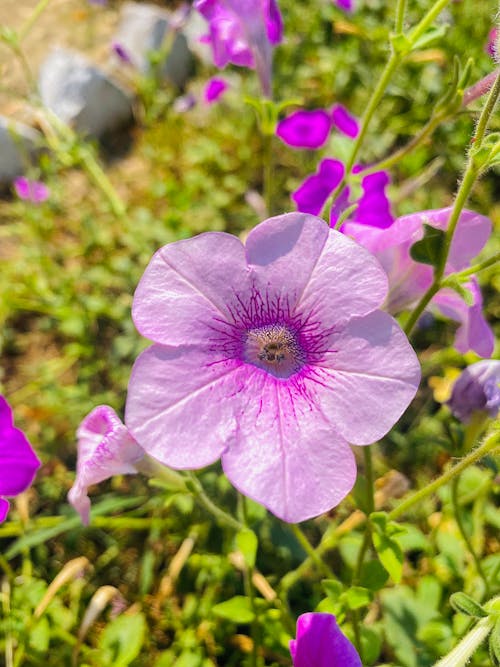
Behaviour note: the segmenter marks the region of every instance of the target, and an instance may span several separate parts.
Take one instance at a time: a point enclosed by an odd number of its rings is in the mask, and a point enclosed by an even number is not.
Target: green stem
[[[446,286],[449,282],[450,284],[455,280],[461,280],[477,273],[494,265],[500,261],[500,252],[498,252],[489,258],[470,267],[462,271],[453,273],[448,275],[442,282],[442,287]]]
[[[107,200],[114,215],[118,218],[123,218],[126,213],[126,209],[125,205],[101,167],[98,163],[91,150],[85,147],[80,154],[81,162],[89,177],[100,190]]]
[[[395,34],[400,34],[403,32],[404,18],[405,11],[406,5],[406,0],[398,0],[396,7],[395,30]]]
[[[257,620],[257,610],[255,600],[255,594],[252,580],[254,569],[246,563],[243,572],[245,596],[249,599],[251,609],[254,615],[251,625],[251,630],[252,646],[250,667],[258,667],[259,626]],[[248,527],[246,505],[246,499],[242,494],[238,493],[238,517],[240,522],[246,527]]]
[[[224,525],[234,530],[239,531],[245,528],[244,524],[232,517],[231,515],[220,508],[209,498],[197,477],[192,473],[187,473],[186,476],[190,482],[190,489],[194,494],[196,499],[204,506],[207,511],[211,513],[220,525]]]
[[[409,34],[408,38],[411,45],[414,45],[427,29],[434,21],[437,17],[450,2],[452,0],[439,0],[435,4],[417,25]]]
[[[328,578],[336,578],[336,576],[329,566],[323,561],[318,553],[311,544],[301,528],[296,524],[290,524],[290,527],[294,535],[318,569],[320,571]]]
[[[450,653],[438,661],[434,667],[464,667],[468,662],[474,653],[488,636],[494,626],[494,619],[491,615],[480,620],[473,628],[459,643]]]
[[[415,505],[420,503],[426,498],[434,493],[440,488],[458,476],[463,471],[483,458],[500,445],[500,428],[497,427],[492,434],[486,437],[483,443],[451,468],[436,480],[404,500],[394,509],[388,513],[388,520],[395,520],[404,514]]]
[[[410,334],[424,310],[428,304],[439,290],[441,286],[434,281],[415,308],[410,315],[403,328],[403,329],[407,336]]]
[[[31,15],[26,22],[21,28],[18,34],[19,41],[24,40],[27,36],[43,11],[44,11],[51,1],[52,0],[40,0],[36,6]]]
[[[273,188],[274,184],[273,171],[273,152],[272,148],[273,140],[273,135],[267,133],[263,135],[264,147],[263,181],[263,191],[265,204],[268,216],[273,216]]]
[[[489,120],[495,108],[500,92],[500,70],[498,70],[495,81],[489,92],[487,100],[479,119],[476,129],[474,140],[475,147],[478,147],[482,144]]]
[[[488,597],[490,594],[489,585],[480,560],[476,553],[471,540],[465,529],[463,522],[460,504],[458,497],[458,486],[460,477],[458,476],[452,480],[451,487],[451,498],[454,512],[454,516],[461,535],[466,545],[468,550],[472,557],[478,574],[484,582],[485,589],[485,593]]]

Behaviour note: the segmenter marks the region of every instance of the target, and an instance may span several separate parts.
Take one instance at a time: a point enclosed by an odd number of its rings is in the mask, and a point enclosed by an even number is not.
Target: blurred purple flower
[[[395,320],[377,308],[386,297],[387,278],[376,260],[367,251],[314,216],[292,213],[265,220],[250,232],[244,247],[237,237],[213,231],[165,246],[154,255],[136,290],[133,305],[133,319],[140,333],[155,342],[135,362],[128,390],[126,422],[134,438],[146,452],[165,465],[177,469],[203,468],[221,457],[224,472],[237,489],[262,504],[284,521],[299,522],[333,508],[351,489],[356,476],[355,461],[348,443],[369,444],[387,432],[406,408],[418,386],[420,371],[416,356]]]
[[[124,46],[119,42],[114,41],[111,45],[111,49],[114,54],[124,63],[128,65],[132,64],[132,59],[130,55]]]
[[[299,148],[316,149],[324,145],[328,138],[332,124],[332,120],[329,113],[321,108],[314,110],[300,110],[294,112],[279,122],[277,126],[276,133],[285,143],[293,147]]]
[[[211,45],[215,65],[219,68],[224,68],[228,63],[256,69],[259,77],[264,95],[271,96],[272,47],[282,41],[282,19],[276,0],[196,0],[194,6],[209,23],[209,33],[205,38]]]
[[[21,199],[36,204],[42,203],[48,199],[50,193],[48,187],[42,182],[28,179],[24,177],[17,177],[13,183],[17,196]]]
[[[350,221],[344,224],[342,231],[372,252],[381,263],[389,278],[389,292],[385,309],[394,314],[413,307],[432,284],[433,268],[429,265],[419,263],[412,259],[410,253],[410,247],[424,236],[424,223],[444,231],[447,227],[451,209],[446,208],[410,214],[399,218],[389,227],[383,229]],[[482,313],[482,298],[476,279],[472,277],[465,286],[472,293],[473,305],[469,307],[456,292],[449,288],[441,289],[430,302],[444,315],[461,323],[455,337],[455,348],[463,353],[471,349],[481,356],[487,357],[492,354],[494,342],[493,335]],[[472,211],[464,210],[461,215],[455,232],[446,267],[445,275],[467,268],[486,243],[491,233],[491,221],[486,217]]]
[[[362,667],[361,658],[353,645],[338,627],[335,616],[327,613],[304,613],[297,620],[296,639],[290,641],[290,650],[293,661],[293,667]]]
[[[90,501],[87,494],[88,487],[105,480],[114,475],[123,474],[133,474],[137,472],[134,464],[144,456],[144,452],[130,434],[128,430],[111,407],[102,405],[95,408],[82,422],[77,431],[78,447],[77,472],[75,482],[68,494],[68,500],[79,513],[84,524],[89,524],[90,506]]]
[[[9,503],[5,496],[10,497],[16,496],[26,490],[31,484],[40,465],[40,462],[23,432],[14,426],[12,410],[4,397],[0,394],[0,522],[4,521],[9,509]]]
[[[337,104],[332,109],[332,120],[337,129],[350,138],[356,138],[359,133],[359,125],[357,119],[352,115],[349,112],[343,105]]]
[[[203,97],[206,104],[211,104],[219,100],[220,98],[225,92],[228,89],[229,85],[225,80],[221,78],[213,77],[207,83],[204,90]]]
[[[350,12],[354,10],[354,0],[334,0],[335,4],[340,8],[346,11]]]
[[[174,111],[178,113],[185,113],[195,107],[197,102],[195,96],[189,93],[178,97],[174,101],[172,106]]]
[[[298,189],[292,193],[291,197],[295,202],[299,211],[318,215],[325,205],[328,199],[342,180],[345,171],[342,162],[327,157],[319,163],[317,173],[307,177]],[[386,171],[380,171],[365,176],[361,181],[362,195],[357,201],[357,207],[350,218],[361,224],[385,227],[391,225],[394,219],[391,213],[389,201],[385,193],[385,189],[389,182],[389,177]],[[342,212],[352,204],[350,187],[345,187],[341,191],[332,205],[330,224],[334,226]],[[356,173],[363,169],[359,166],[355,166],[352,171]]]
[[[454,384],[448,404],[454,416],[465,423],[469,422],[473,414],[480,411],[488,413],[490,417],[496,418],[500,409],[500,360],[484,360],[471,365],[462,372]]]
[[[499,37],[499,31],[497,27],[495,27],[490,30],[488,37],[488,40],[486,46],[486,51],[494,60],[497,56],[497,45]]]

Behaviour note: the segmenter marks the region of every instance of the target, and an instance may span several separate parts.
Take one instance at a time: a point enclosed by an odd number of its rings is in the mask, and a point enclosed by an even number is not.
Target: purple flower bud
[[[467,423],[475,412],[482,411],[486,412],[494,419],[500,410],[500,360],[484,360],[473,364],[465,369],[455,382],[448,404],[453,414],[462,422]]]
[[[350,138],[356,138],[359,133],[359,124],[355,117],[351,115],[343,105],[337,104],[332,108],[332,120],[337,129]]]

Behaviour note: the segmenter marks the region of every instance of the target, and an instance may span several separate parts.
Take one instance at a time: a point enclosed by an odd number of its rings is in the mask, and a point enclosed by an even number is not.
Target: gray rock
[[[188,42],[182,30],[182,15],[178,12],[170,12],[153,5],[128,2],[122,5],[118,29],[113,39],[113,44],[124,52],[133,66],[143,73],[148,73],[151,68],[149,54],[168,45],[168,38],[172,37],[172,43],[165,57],[164,62],[160,64],[160,72],[162,77],[170,81],[180,88],[184,87],[192,72],[194,63],[193,56],[188,46]]]
[[[9,183],[18,176],[22,175],[33,158],[38,151],[38,147],[41,142],[41,137],[40,133],[30,127],[2,116],[0,116],[0,183],[3,184]]]
[[[122,86],[108,77],[106,73],[77,53],[58,48],[53,50],[41,66],[39,76],[39,90],[43,104],[61,120],[70,125],[79,133],[98,138],[104,134],[122,128],[133,119],[132,96]]]

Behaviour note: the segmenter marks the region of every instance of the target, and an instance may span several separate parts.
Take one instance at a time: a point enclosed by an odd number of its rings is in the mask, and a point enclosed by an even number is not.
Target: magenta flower
[[[40,462],[23,432],[14,426],[12,410],[4,397],[0,395],[0,522],[4,521],[9,509],[9,503],[5,496],[10,497],[16,496],[26,490],[31,484],[40,465]]]
[[[327,613],[304,613],[297,620],[296,639],[290,641],[290,650],[293,661],[293,667],[363,667],[358,653],[353,645],[338,627],[335,616]]]
[[[344,166],[341,162],[327,157],[319,163],[317,173],[308,176],[294,193],[290,196],[295,202],[299,211],[318,215],[326,204],[328,199],[342,180],[345,171]],[[389,182],[389,177],[386,171],[379,171],[366,176],[360,181],[363,192],[357,202],[357,207],[352,215],[352,219],[361,224],[383,227],[387,227],[392,224],[394,219],[391,213],[389,201],[384,191]],[[351,188],[347,187],[342,189],[332,206],[330,217],[330,224],[334,226],[342,212],[353,203],[350,199]],[[362,168],[356,165],[353,169],[353,173],[359,172]]]
[[[296,148],[317,149],[324,145],[329,136],[332,123],[331,115],[326,111],[322,109],[314,110],[300,110],[294,112],[279,122],[277,126],[276,133],[286,144]]]
[[[276,0],[196,0],[194,6],[209,23],[209,33],[205,39],[211,44],[215,66],[223,69],[228,63],[256,69],[265,95],[271,96],[271,81],[272,47],[282,40],[282,19]]]
[[[415,262],[410,255],[410,247],[424,236],[424,223],[442,230],[447,228],[451,208],[446,208],[407,215],[397,219],[390,227],[382,229],[352,222],[345,223],[343,231],[369,250],[379,259],[389,278],[389,293],[385,308],[394,314],[413,307],[420,299],[432,283],[433,271],[432,266]],[[455,337],[455,348],[464,354],[469,348],[481,356],[489,357],[493,350],[494,340],[493,335],[482,313],[482,297],[476,280],[473,276],[465,286],[472,292],[473,305],[469,307],[457,293],[449,288],[441,289],[430,302],[445,316],[455,320],[460,324]],[[445,272],[447,274],[465,269],[486,243],[491,232],[491,221],[486,217],[472,211],[465,210],[461,214],[452,243]]]
[[[332,120],[337,129],[350,138],[356,138],[359,133],[359,125],[357,119],[352,115],[348,111],[343,105],[337,104],[332,108]]]
[[[121,474],[133,474],[137,472],[134,464],[144,456],[144,452],[130,434],[128,430],[111,407],[102,405],[95,408],[82,422],[77,431],[78,449],[77,472],[75,482],[68,494],[68,500],[79,513],[85,526],[89,523],[90,507],[90,501],[87,494],[88,487],[105,480],[114,475]]]
[[[354,10],[354,0],[334,0],[336,5],[340,8],[346,11],[350,12]]]
[[[13,182],[16,193],[19,198],[26,201],[29,201],[35,204],[41,203],[47,200],[50,194],[47,186],[42,182],[28,179],[24,177],[18,177]]]
[[[213,77],[207,83],[204,90],[203,97],[206,104],[211,104],[219,100],[220,98],[225,92],[229,86],[225,80],[221,78]]]
[[[487,412],[491,418],[496,418],[500,409],[500,361],[494,360],[484,360],[471,365],[462,372],[455,383],[448,404],[453,414],[464,423],[468,423],[475,412]]]
[[[394,319],[377,309],[387,294],[386,276],[376,260],[361,247],[314,216],[292,213],[265,220],[250,233],[245,246],[229,233],[210,232],[163,247],[154,255],[135,293],[132,315],[138,331],[155,343],[138,357],[131,374],[125,418],[133,437],[147,453],[173,469],[202,468],[221,458],[224,472],[237,489],[261,503],[285,521],[298,522],[331,509],[351,490],[356,474],[354,458],[348,443],[369,444],[386,433],[406,408],[418,386],[420,371],[416,356]]]

